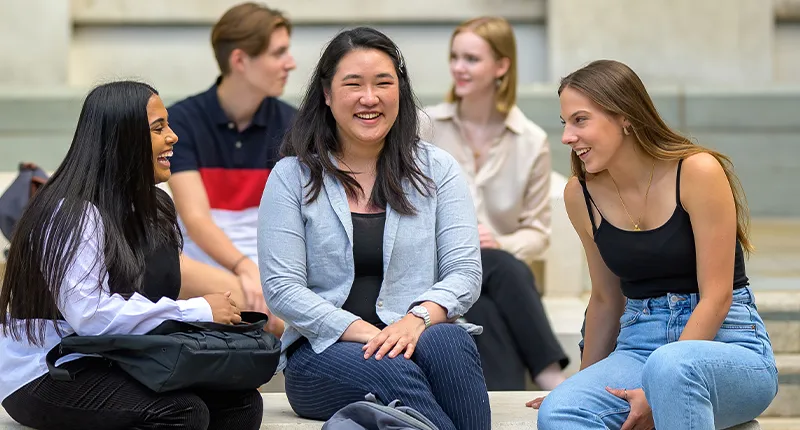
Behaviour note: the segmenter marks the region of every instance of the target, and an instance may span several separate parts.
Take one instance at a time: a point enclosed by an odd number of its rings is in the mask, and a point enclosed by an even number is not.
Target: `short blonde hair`
[[[497,90],[495,100],[497,110],[503,114],[507,114],[516,103],[517,89],[517,60],[516,43],[514,33],[510,24],[506,19],[499,17],[477,17],[461,23],[453,32],[450,43],[451,47],[454,39],[460,32],[470,32],[474,33],[486,41],[491,48],[496,59],[509,58],[509,69],[500,79],[500,84]],[[459,99],[455,93],[455,87],[453,84],[447,96],[447,102],[455,102]]]

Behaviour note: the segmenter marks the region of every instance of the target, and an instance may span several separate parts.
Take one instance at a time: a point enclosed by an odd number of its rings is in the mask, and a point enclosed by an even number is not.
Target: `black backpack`
[[[106,359],[154,392],[164,392],[186,389],[241,390],[256,389],[270,380],[275,372],[280,358],[281,342],[272,334],[263,330],[267,322],[267,315],[255,312],[242,312],[243,323],[234,325],[205,322],[166,321],[147,334],[135,335],[67,336],[47,354],[46,359],[50,376],[56,380],[73,381],[75,376],[66,369],[54,366],[58,359],[71,353],[96,354]]]

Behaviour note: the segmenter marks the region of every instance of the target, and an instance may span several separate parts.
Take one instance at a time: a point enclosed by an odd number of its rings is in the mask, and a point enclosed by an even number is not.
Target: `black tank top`
[[[180,293],[181,283],[180,263],[179,256],[180,251],[176,245],[170,244],[164,244],[150,251],[145,258],[145,273],[142,288],[142,294],[155,303],[163,297],[169,298],[173,300],[177,300]]]
[[[383,243],[386,214],[382,213],[370,214],[352,213],[353,233],[354,280],[351,289],[342,309],[346,310],[381,329],[386,327],[377,314],[376,305],[381,289],[383,278]]]
[[[662,296],[668,293],[681,294],[698,293],[695,242],[690,217],[681,205],[680,198],[680,176],[682,160],[678,162],[676,190],[676,208],[667,222],[661,226],[650,230],[640,231],[628,231],[620,229],[611,224],[600,213],[601,219],[598,227],[595,221],[592,205],[596,207],[584,181],[580,181],[583,191],[593,230],[594,240],[606,265],[621,281],[623,295],[632,299],[642,299]],[[748,285],[741,243],[737,240],[735,248],[735,263],[732,289],[737,289]]]

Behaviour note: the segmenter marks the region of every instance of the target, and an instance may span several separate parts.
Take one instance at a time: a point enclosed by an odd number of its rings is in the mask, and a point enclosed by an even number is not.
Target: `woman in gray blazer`
[[[470,308],[480,294],[481,266],[477,224],[468,188],[454,159],[446,152],[419,140],[415,99],[401,52],[389,38],[374,29],[361,27],[337,34],[323,53],[283,147],[284,158],[274,167],[265,189],[259,212],[258,253],[264,295],[272,312],[286,322],[280,368],[285,372],[287,397],[296,414],[325,421],[341,408],[372,393],[385,403],[398,399],[422,413],[442,430],[490,429],[490,408],[477,350],[470,334],[480,333],[480,327],[454,322]]]

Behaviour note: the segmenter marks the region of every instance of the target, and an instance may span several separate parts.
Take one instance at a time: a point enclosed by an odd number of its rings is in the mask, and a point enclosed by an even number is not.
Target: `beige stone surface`
[[[71,28],[68,1],[36,0],[5,0],[0,7],[0,83],[11,86],[20,85],[35,87],[41,85],[64,85],[67,81],[67,61],[69,50]]]
[[[709,84],[757,84],[772,81],[772,50],[774,19],[771,3],[760,0],[559,0],[548,2],[547,20],[551,78],[556,79],[595,59],[608,58],[626,62],[636,70],[647,84],[657,82]]]
[[[542,392],[491,392],[490,399],[493,416],[493,429],[513,430],[532,429],[536,428],[536,410],[523,406],[525,402],[543,394]],[[321,428],[322,422],[307,420],[298,418],[289,405],[284,394],[280,393],[262,394],[264,401],[264,417],[261,428],[267,430],[287,429],[302,430],[317,430]],[[0,430],[20,430],[25,428],[15,423],[6,415],[4,410],[0,409]]]
[[[404,22],[447,21],[456,22],[476,16],[492,14],[522,20],[544,19],[546,0],[407,0],[399,2],[367,2],[356,0],[270,0],[268,6],[284,11],[298,23],[322,23],[364,21],[375,22]],[[72,0],[72,16],[77,24],[120,23],[200,23],[213,24],[223,12],[242,0],[171,0],[167,2],[160,0]]]

